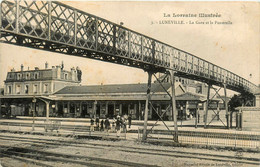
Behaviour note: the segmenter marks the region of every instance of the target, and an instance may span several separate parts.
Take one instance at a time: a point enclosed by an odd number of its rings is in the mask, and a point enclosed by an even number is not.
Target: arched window
[[[21,86],[20,85],[16,85],[16,93],[19,94],[20,94],[21,90]]]
[[[66,72],[64,75],[64,79],[68,80],[66,79],[68,79],[68,74]]]
[[[8,86],[8,94],[12,94],[12,86]]]
[[[25,85],[25,94],[28,94],[29,90],[29,85]]]
[[[17,80],[20,80],[21,78],[21,74],[19,72],[17,75]]]
[[[44,84],[44,93],[48,93],[48,84]]]
[[[38,85],[34,85],[33,88],[33,92],[36,93],[38,92]]]
[[[30,79],[30,73],[26,73],[26,79]]]
[[[39,78],[39,74],[37,73],[34,74],[34,79],[38,79]]]

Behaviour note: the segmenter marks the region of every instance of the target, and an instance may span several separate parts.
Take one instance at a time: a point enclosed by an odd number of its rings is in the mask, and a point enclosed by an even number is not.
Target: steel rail
[[[27,144],[32,143],[35,147],[42,146],[43,143],[45,147],[47,145],[55,146],[56,144],[59,146],[63,145],[64,146],[89,148],[102,149],[105,147],[114,148],[119,148],[119,151],[135,153],[143,154],[156,155],[181,157],[184,158],[188,157],[194,159],[200,159],[218,161],[224,161],[231,162],[229,161],[248,164],[259,164],[260,160],[259,158],[249,157],[239,157],[226,155],[214,154],[207,153],[193,152],[192,153],[185,151],[167,150],[148,148],[139,148],[128,146],[115,145],[107,144],[101,144],[85,142],[75,142],[56,140],[52,140],[48,139],[47,141],[52,141],[50,142],[45,142],[44,143],[45,139],[33,138],[25,138],[25,140],[18,140],[15,138],[21,139],[25,137],[21,137],[7,136],[6,139],[9,140],[7,139],[14,141],[24,141],[26,145]],[[36,152],[40,154],[42,153],[45,154],[46,152],[53,156],[64,156],[69,158],[70,157],[82,158],[82,156],[69,155],[67,154],[54,153],[46,151],[41,151],[29,148],[15,147],[16,150],[23,149],[27,152]],[[1,148],[5,150],[8,149],[8,148],[14,150],[14,148],[9,146],[4,146]],[[95,160],[99,160],[99,157],[98,159],[94,158],[92,159]],[[28,139],[32,139],[32,141],[28,141]],[[0,138],[0,140],[3,139],[5,138]],[[14,153],[16,152],[11,152]],[[128,162],[123,162],[126,163]]]

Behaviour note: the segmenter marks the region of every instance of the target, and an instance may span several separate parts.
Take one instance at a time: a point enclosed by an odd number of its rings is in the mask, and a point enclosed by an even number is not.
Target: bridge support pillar
[[[208,113],[209,102],[210,90],[211,86],[212,85],[208,84],[207,98],[206,102],[206,106],[205,111],[206,109],[205,113],[205,117],[204,126],[205,129],[207,127],[207,123]]]
[[[178,142],[178,133],[177,118],[177,111],[176,104],[175,89],[175,82],[174,71],[170,70],[171,83],[171,87],[172,99],[171,97],[172,103],[172,115],[174,123],[174,130],[175,132],[174,137],[174,141],[177,142]]]
[[[224,91],[225,101],[225,105],[226,117],[227,129],[231,128],[230,127],[230,121],[229,123],[230,114],[228,110],[228,101],[227,97],[226,84],[224,84]]]
[[[33,96],[32,103],[32,109],[31,107],[32,111],[33,119],[32,127],[32,131],[36,130],[35,129],[35,116],[36,104],[36,100],[35,96]]]
[[[49,119],[49,106],[50,102],[46,101],[45,104],[46,102],[46,121],[50,120]]]
[[[150,71],[148,71],[148,79],[147,90],[147,94],[145,106],[144,120],[144,124],[143,135],[142,140],[145,141],[147,137],[147,127],[148,117],[149,103],[151,96],[150,91],[151,93],[151,84],[152,74],[154,74]]]
[[[95,118],[96,116],[97,105],[97,101],[95,100],[93,104],[93,109],[92,118]]]

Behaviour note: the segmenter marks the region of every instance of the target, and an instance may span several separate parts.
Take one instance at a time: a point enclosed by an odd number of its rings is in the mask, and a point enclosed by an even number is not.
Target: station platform
[[[201,122],[197,124],[197,129],[195,126],[195,118],[191,118],[193,119],[183,120],[178,120],[177,125],[178,123],[178,130],[185,131],[204,132],[208,132],[225,133],[252,134],[252,133],[260,135],[260,132],[256,131],[251,131],[239,130],[233,127],[234,128],[226,129],[226,128],[221,121],[214,120],[207,128],[204,128],[204,122]],[[16,118],[8,119],[0,119],[0,124],[5,124],[6,126],[9,122],[9,125],[13,124],[17,125],[20,124],[21,126],[26,125],[32,124],[34,119],[36,125],[42,125],[45,123],[46,119],[45,117],[35,117],[17,116]],[[50,116],[49,121],[59,121],[61,125],[73,127],[86,127],[90,126],[90,118],[65,118],[51,117]],[[174,122],[172,121],[164,121],[164,123],[161,121],[148,120],[148,124],[147,129],[159,130],[166,131],[168,130],[166,126],[163,124],[165,123],[171,131],[174,131]],[[138,129],[142,129],[144,124],[144,120],[132,120],[131,127],[132,128],[129,128],[128,121],[126,121],[127,126],[127,130],[129,133],[138,131]],[[111,126],[114,120],[110,118],[110,120]],[[101,118],[100,121],[101,123]],[[234,124],[235,126],[235,121]]]
[[[81,138],[91,138],[115,140],[142,140],[143,130],[143,120],[132,120],[131,128],[127,127],[126,131],[122,130],[119,137],[117,135],[115,130],[111,129],[108,133],[105,131],[100,131],[96,127],[94,133],[90,131],[90,118],[49,118],[49,122],[59,123],[59,129],[46,130],[46,119],[42,117],[35,117],[34,119],[32,117],[17,117],[14,119],[0,119],[0,132],[28,133],[33,134],[65,136],[69,136]],[[190,120],[178,121],[178,133],[179,143],[192,145],[217,146],[235,148],[246,148],[260,150],[260,132],[239,130],[235,129],[225,129],[221,121],[214,121],[208,128],[204,129],[203,122],[198,123],[198,127],[194,128],[195,120],[191,118]],[[156,121],[148,121],[147,132],[148,130],[148,139],[154,142],[174,143],[174,125],[173,121],[159,121],[155,125]],[[164,123],[168,126],[169,130],[165,127]],[[110,123],[112,124],[113,119],[110,119]]]

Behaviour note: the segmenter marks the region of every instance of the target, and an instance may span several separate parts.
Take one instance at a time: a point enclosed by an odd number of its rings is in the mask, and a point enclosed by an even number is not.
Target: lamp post
[[[32,107],[33,114],[32,112],[33,116],[32,132],[33,131],[35,130],[34,126],[35,128],[35,109],[36,99],[34,95],[32,101],[33,105],[33,109]]]
[[[202,106],[201,102],[200,104],[199,102],[197,105],[196,115],[195,124],[195,128],[197,128],[199,121],[199,111]]]

